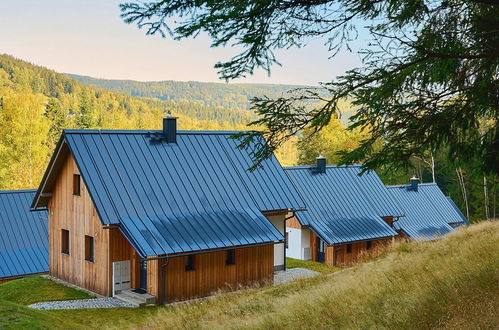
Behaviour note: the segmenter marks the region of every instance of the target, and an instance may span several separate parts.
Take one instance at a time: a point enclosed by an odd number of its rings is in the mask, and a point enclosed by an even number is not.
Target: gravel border
[[[104,298],[84,299],[75,300],[55,301],[45,302],[41,302],[29,305],[28,307],[35,309],[45,310],[66,309],[72,309],[95,308],[107,308],[126,307],[130,308],[135,306],[126,302],[120,300],[116,298],[108,297]]]
[[[294,268],[290,269],[285,270],[287,271],[283,271],[277,272],[274,276],[274,285],[280,285],[284,284],[300,279],[308,278],[316,276],[320,274],[320,273],[315,271],[304,268]]]

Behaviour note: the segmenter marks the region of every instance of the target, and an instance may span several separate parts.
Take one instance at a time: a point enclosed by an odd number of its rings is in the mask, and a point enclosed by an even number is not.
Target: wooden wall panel
[[[286,222],[286,227],[298,229],[303,229],[303,228],[296,218],[297,217],[295,217],[288,219]]]
[[[346,244],[342,245],[331,246],[327,246],[325,252],[325,263],[330,265],[343,266],[348,266],[353,264],[358,261],[359,256],[363,251],[367,251],[367,241],[352,243],[352,252],[347,254],[347,248]],[[311,260],[318,261],[317,244],[318,238],[312,231],[310,232],[311,242],[310,240],[311,248]],[[385,238],[387,239],[372,240],[372,249],[374,249],[380,245],[392,244],[393,240],[392,238]],[[336,254],[334,252],[336,248],[338,248],[336,264],[334,259]]]
[[[49,273],[53,276],[60,278],[76,285],[106,296],[112,295],[112,261],[118,261],[131,259],[133,250],[118,229],[104,229],[82,178],[80,196],[73,196],[73,175],[79,172],[72,156],[68,154],[64,165],[61,169],[52,191],[52,196],[49,202]],[[85,234],[94,237],[94,262],[85,261]],[[61,253],[61,229],[69,230],[70,242],[70,251],[69,255]]]
[[[264,282],[273,278],[274,248],[273,245],[235,249],[235,265],[226,265],[226,251],[199,254],[195,255],[195,271],[185,271],[185,256],[173,257],[168,260],[162,259],[148,262],[148,292],[158,297],[158,302],[162,302],[162,266],[166,263],[166,284],[167,302],[177,301],[206,296],[219,289],[236,289],[240,286],[248,285],[253,282]]]

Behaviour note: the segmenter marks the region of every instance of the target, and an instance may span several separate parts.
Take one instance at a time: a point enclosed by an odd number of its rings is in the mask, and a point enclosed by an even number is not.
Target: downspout
[[[167,256],[166,261],[161,267],[161,276],[162,280],[161,293],[162,299],[161,304],[164,305],[166,304],[166,297],[167,291],[166,289],[167,285],[166,281],[167,277],[167,268],[170,259]]]

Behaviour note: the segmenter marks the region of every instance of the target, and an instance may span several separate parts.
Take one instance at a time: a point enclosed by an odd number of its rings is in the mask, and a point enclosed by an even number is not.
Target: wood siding
[[[206,296],[220,289],[234,289],[255,282],[264,283],[273,279],[274,268],[273,245],[266,245],[254,247],[235,249],[235,265],[226,265],[226,251],[199,254],[195,255],[195,271],[185,271],[185,256],[174,257],[169,259],[166,271],[166,288],[167,302],[177,301]],[[148,291],[158,297],[158,302],[162,302],[162,266],[168,261],[161,259],[148,262]]]
[[[81,192],[79,196],[73,195],[73,174],[80,174],[72,156],[68,154],[65,163],[60,172],[54,185],[49,203],[49,274],[81,287],[106,296],[112,295],[112,262],[132,259],[133,250],[127,241],[117,229],[104,229],[89,195],[86,186],[81,181]],[[94,240],[94,262],[85,261],[85,235],[92,236]],[[69,230],[69,255],[61,253],[61,229]]]
[[[330,265],[343,266],[348,266],[353,264],[357,262],[362,252],[367,252],[367,241],[363,241],[361,242],[355,242],[351,243],[352,247],[351,253],[347,253],[347,244],[340,245],[326,246],[325,251],[325,263]],[[317,246],[319,238],[311,231],[310,233],[311,237],[310,236],[311,250],[312,261],[318,261],[318,255]],[[371,251],[382,245],[392,244],[393,240],[392,238],[383,238],[385,239],[371,240]],[[335,249],[338,249],[337,254],[336,253],[337,259],[335,263]]]
[[[297,217],[292,217],[286,221],[286,227],[298,229],[302,229],[305,227],[301,226],[301,225],[296,218]],[[291,215],[290,213],[288,216]]]

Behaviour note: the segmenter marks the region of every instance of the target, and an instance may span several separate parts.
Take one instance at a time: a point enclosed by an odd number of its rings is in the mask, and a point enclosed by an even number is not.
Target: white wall
[[[284,267],[285,260],[284,259],[284,251],[285,247],[284,243],[279,243],[281,244],[275,244],[274,247],[274,268],[279,269]],[[286,216],[287,215],[278,215],[274,216],[267,216],[267,217],[272,224],[278,229],[280,233],[284,235],[284,220]]]
[[[286,231],[288,234],[288,247],[286,250],[286,256],[292,258],[304,260],[308,260],[311,258],[310,243],[310,229],[299,229],[286,227]],[[306,248],[310,249],[308,255],[305,255],[305,250]]]

